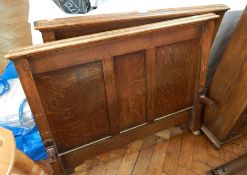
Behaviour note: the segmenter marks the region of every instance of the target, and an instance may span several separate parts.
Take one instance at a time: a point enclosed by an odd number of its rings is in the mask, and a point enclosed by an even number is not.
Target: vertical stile
[[[54,41],[56,40],[54,31],[43,31],[42,34],[43,41],[44,43]]]
[[[40,132],[41,137],[43,141],[48,140],[53,140],[53,139],[44,110],[41,102],[40,97],[33,78],[29,63],[28,63],[27,59],[21,58],[23,59],[16,60],[15,62],[15,66],[17,71],[19,75],[19,78],[21,82],[28,101],[34,117]],[[51,164],[54,171],[58,173],[63,174],[63,169],[60,158],[56,155],[56,161],[52,163]],[[55,143],[54,140],[53,143]]]
[[[115,75],[113,59],[110,57],[102,60],[103,69],[105,88],[106,91],[107,107],[109,115],[110,126],[111,134],[114,135],[118,134],[120,132],[120,128],[118,111],[117,97],[116,90]]]
[[[155,48],[150,48],[146,50],[146,79],[147,95],[146,112],[146,118],[149,123],[153,122],[155,118],[154,113],[154,89],[155,83],[154,79],[155,75],[154,76],[155,72]]]
[[[194,100],[193,104],[192,117],[190,123],[190,129],[193,131],[199,130],[201,126],[201,113],[202,105],[199,101],[199,95],[203,93],[205,93],[205,85],[209,56],[211,47],[213,39],[214,27],[215,27],[214,22],[215,21],[210,21],[205,24],[204,25],[202,31],[201,44],[202,52],[201,57],[198,61],[198,65],[196,81],[194,93]]]

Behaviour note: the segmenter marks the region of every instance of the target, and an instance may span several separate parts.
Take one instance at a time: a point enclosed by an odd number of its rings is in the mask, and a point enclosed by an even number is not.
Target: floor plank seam
[[[181,154],[182,145],[184,136],[184,132],[183,131],[182,136],[180,143],[180,146],[178,159],[177,164],[177,168],[175,173],[177,174],[178,167],[179,165],[179,161]]]

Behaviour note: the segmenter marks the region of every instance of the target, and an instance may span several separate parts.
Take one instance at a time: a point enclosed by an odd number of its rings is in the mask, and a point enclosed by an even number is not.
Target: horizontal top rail
[[[164,30],[179,26],[189,25],[203,22],[208,21],[218,18],[220,16],[212,13],[207,14],[199,15],[184,18],[171,20],[167,21],[159,22],[138,26],[121,29],[98,33],[77,37],[66,39],[61,40],[37,45],[11,50],[9,52],[5,57],[5,58],[13,60],[24,57],[28,57],[34,55],[45,53],[62,49],[70,48],[79,46],[81,48],[87,46],[89,44],[103,42],[114,39],[118,39],[133,36],[139,35],[156,31],[160,30]]]
[[[41,20],[34,22],[34,26],[36,30],[53,30],[66,27],[75,26],[80,26],[94,24],[123,21],[136,20],[140,20],[158,18],[171,18],[184,16],[188,16],[196,14],[214,13],[219,12],[223,12],[230,9],[229,7],[223,4],[216,4],[214,5],[193,6],[191,7],[171,8],[154,10],[150,10],[146,12],[135,12],[103,14],[99,15],[81,16],[61,18],[59,18],[51,20]]]

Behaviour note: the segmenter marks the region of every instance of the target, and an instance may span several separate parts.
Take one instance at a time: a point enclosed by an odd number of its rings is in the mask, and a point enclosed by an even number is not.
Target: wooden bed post
[[[61,161],[57,154],[55,143],[52,136],[43,107],[34,81],[28,60],[24,58],[15,61],[15,66],[19,76],[19,78],[21,82],[28,101],[33,115],[36,123],[38,127],[40,134],[44,144],[48,140],[49,140],[53,141],[54,147],[54,155],[50,156],[54,156],[54,160],[51,160],[50,163],[53,169],[54,173],[59,175],[64,173]],[[48,153],[48,160],[50,155]]]
[[[197,72],[195,89],[194,98],[194,102],[193,106],[192,115],[190,123],[190,130],[196,135],[200,133],[200,129],[202,124],[202,117],[201,119],[203,101],[199,99],[206,95],[204,94],[206,93],[205,86],[206,78],[208,65],[210,50],[212,45],[214,34],[215,23],[212,21],[208,21],[204,26],[202,30],[203,30],[203,34],[201,38],[201,42],[202,52],[201,58],[198,61],[198,68]],[[208,103],[204,103],[205,106]]]

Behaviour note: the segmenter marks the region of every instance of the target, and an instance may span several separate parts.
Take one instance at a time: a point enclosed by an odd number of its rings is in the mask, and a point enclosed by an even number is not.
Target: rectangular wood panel
[[[120,126],[122,130],[138,125],[145,122],[145,105],[146,99],[145,92],[146,94],[145,83],[145,51],[140,51],[138,52],[132,53],[115,57],[114,60],[116,76],[116,83],[120,112]]]
[[[155,103],[154,108],[154,112],[156,117],[160,117],[168,114],[185,108],[190,106],[193,102],[193,95],[196,77],[197,63],[200,58],[200,44],[198,39],[188,41],[180,42],[175,44],[157,47],[156,51],[155,66],[154,99]]]
[[[107,115],[104,84],[102,77],[102,67],[100,62],[87,63],[89,64],[80,65],[47,73],[36,75],[34,79],[38,89],[45,111],[51,130],[59,152],[62,152],[105,136],[109,135],[108,113]]]

